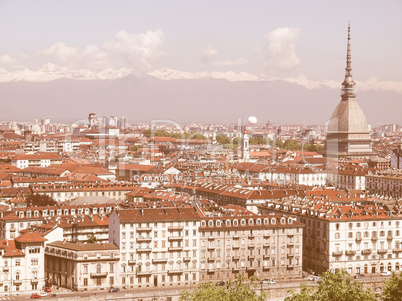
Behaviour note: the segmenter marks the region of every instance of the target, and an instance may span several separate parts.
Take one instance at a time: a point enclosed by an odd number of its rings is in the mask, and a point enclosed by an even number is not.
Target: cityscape
[[[236,28],[228,30],[227,43],[231,43],[231,35],[238,31],[243,43],[253,43],[254,34],[245,35],[232,19],[240,14],[249,17],[245,1],[222,2],[213,10],[211,1],[193,7],[172,2],[173,7],[183,9],[172,14],[192,24],[193,28],[165,19],[166,4],[156,0],[156,5],[122,2],[115,5],[106,1],[99,4],[98,11],[92,12],[93,1],[88,1],[77,14],[62,0],[59,6],[47,1],[39,15],[44,17],[43,24],[54,22],[54,31],[41,23],[33,24],[32,33],[42,28],[50,40],[37,36],[37,47],[52,40],[55,44],[45,49],[32,51],[15,41],[24,34],[28,46],[36,43],[15,27],[16,37],[6,41],[10,46],[0,47],[0,89],[2,110],[0,117],[0,300],[54,299],[59,300],[128,300],[144,301],[253,300],[402,300],[402,142],[400,57],[379,67],[368,48],[377,41],[371,29],[364,28],[365,16],[356,17],[359,7],[351,3],[350,14],[334,11],[340,20],[326,26],[328,37],[306,32],[307,42],[331,58],[331,64],[320,56],[296,51],[301,31],[318,30],[291,14],[287,27],[276,19],[268,23],[267,44],[248,53],[242,44],[231,54],[220,42],[223,25],[217,13],[228,12],[227,22]],[[100,31],[80,26],[89,20],[110,34],[116,27],[121,27],[114,37],[101,45]],[[176,54],[174,41],[193,30],[193,42],[183,46],[182,58]],[[30,20],[28,9],[39,10],[29,4],[24,9],[6,0],[1,6],[11,14],[19,11]],[[277,10],[284,17],[286,5],[257,1],[256,8]],[[387,0],[379,14],[392,17],[401,5]],[[77,23],[63,33],[63,19],[77,16]],[[194,47],[199,47],[199,61],[191,63]],[[257,23],[262,22],[263,12],[252,11]],[[210,24],[197,23],[200,16],[210,16]],[[331,8],[320,3],[314,16]],[[93,36],[93,40],[79,40],[79,34]],[[368,11],[374,14],[376,6],[369,2]],[[319,46],[332,34],[330,45]],[[371,67],[364,64],[365,59],[373,61]],[[89,12],[94,15],[86,20],[84,14]],[[296,73],[303,69],[309,77]],[[389,77],[381,76],[388,67]],[[131,20],[130,12],[140,19]]]

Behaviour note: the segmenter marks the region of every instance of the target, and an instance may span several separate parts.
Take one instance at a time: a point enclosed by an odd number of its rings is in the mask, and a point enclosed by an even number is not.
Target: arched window
[[[353,238],[353,233],[352,232],[348,232],[348,238]]]
[[[101,273],[101,264],[97,264],[96,269],[96,270],[98,274]]]
[[[17,281],[20,280],[20,272],[17,271],[15,277],[15,278]]]

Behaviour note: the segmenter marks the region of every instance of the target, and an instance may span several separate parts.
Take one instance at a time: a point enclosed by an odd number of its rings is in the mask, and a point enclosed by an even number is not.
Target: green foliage
[[[144,136],[148,138],[153,137],[171,137],[177,139],[195,139],[204,140],[208,139],[205,136],[198,132],[184,133],[178,133],[170,132],[163,130],[150,131],[149,129],[144,131]]]
[[[294,140],[286,140],[284,144],[283,143],[283,147],[284,149],[293,150],[299,150],[301,149],[301,145],[298,141]]]
[[[88,235],[87,238],[87,242],[91,244],[96,243],[97,239],[94,235]]]
[[[57,203],[53,198],[46,195],[36,194],[31,194],[33,195],[29,195],[26,200],[27,202],[27,206],[53,206],[57,205]]]
[[[249,144],[252,145],[265,145],[267,144],[267,140],[261,137],[251,137],[249,140]]]
[[[292,296],[286,298],[285,301],[331,301],[335,300],[350,301],[374,301],[376,299],[372,291],[364,288],[363,287],[362,283],[356,280],[354,281],[350,278],[348,273],[344,270],[337,270],[335,273],[331,272],[326,272],[322,275],[322,279],[319,283],[318,287],[314,288],[309,288],[305,286],[301,286],[301,293],[293,293]]]
[[[218,135],[216,136],[216,140],[219,144],[223,145],[226,144],[230,144],[230,140],[227,136],[223,135]]]
[[[132,151],[135,152],[137,152],[139,150],[139,146],[135,145],[132,147]]]
[[[392,276],[392,277],[384,282],[385,286],[381,295],[381,300],[384,301],[401,301],[402,299],[402,272],[398,277],[394,272]]]
[[[244,283],[244,277],[238,276],[233,280],[229,280],[225,286],[217,286],[212,282],[207,282],[199,284],[197,288],[193,291],[183,291],[179,300],[180,301],[231,301],[235,300],[242,301],[262,301],[267,300],[266,294],[262,293],[261,295],[256,293],[254,289],[257,285],[254,281],[259,279],[254,277],[250,278],[251,282],[250,284]]]

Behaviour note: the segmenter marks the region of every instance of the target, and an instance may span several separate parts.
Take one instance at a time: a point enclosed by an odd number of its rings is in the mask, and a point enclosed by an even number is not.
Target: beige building
[[[304,225],[289,216],[279,215],[266,215],[262,216],[252,215],[251,216],[203,218],[199,229],[200,243],[200,281],[212,280],[213,281],[233,279],[240,274],[247,278],[253,276],[278,279],[302,277],[302,242]]]
[[[366,189],[367,193],[381,196],[385,196],[392,197],[397,199],[402,197],[402,173],[398,171],[394,171],[392,172],[388,171],[384,171],[384,172],[376,174],[371,174],[366,176]]]
[[[109,243],[102,243],[86,244],[58,241],[47,244],[45,251],[45,274],[49,284],[71,289],[84,290],[89,290],[108,289],[115,286],[120,286],[118,274],[119,272],[118,265],[120,258],[119,248],[115,244]]]
[[[177,207],[173,208],[130,209],[114,210],[109,217],[109,242],[114,243],[120,248],[121,256],[119,271],[121,277],[120,282],[122,286],[126,285],[130,288],[146,287],[181,286],[198,282],[199,256],[199,238],[198,229],[200,225],[200,213],[197,209],[190,207]]]

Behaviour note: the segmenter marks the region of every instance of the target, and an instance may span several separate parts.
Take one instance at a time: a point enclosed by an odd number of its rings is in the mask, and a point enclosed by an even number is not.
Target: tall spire
[[[350,98],[354,98],[355,96],[355,92],[354,88],[355,84],[352,77],[351,56],[351,46],[350,39],[351,41],[350,34],[350,22],[348,25],[348,33],[347,54],[347,62],[345,70],[346,70],[345,78],[342,84],[343,87],[342,92],[343,90],[342,96],[342,100],[346,100]]]

